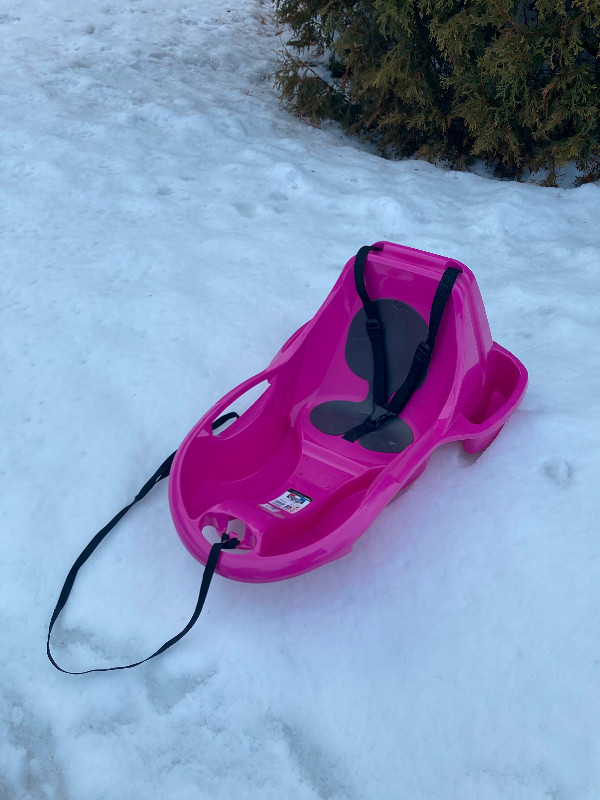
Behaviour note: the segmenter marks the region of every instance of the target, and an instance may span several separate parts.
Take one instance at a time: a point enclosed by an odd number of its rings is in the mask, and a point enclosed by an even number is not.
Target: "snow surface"
[[[600,460],[600,244],[598,184],[567,190],[491,180],[414,161],[386,162],[332,127],[314,128],[290,116],[278,105],[271,78],[280,41],[267,6],[255,1],[105,0],[6,0],[0,19],[2,190],[2,455],[3,523],[1,567],[0,796],[1,800],[135,800],[247,798],[305,800],[596,800],[600,795],[600,557],[598,467]],[[56,673],[45,659],[45,627],[69,566],[93,533],[127,502],[200,416],[224,392],[265,365],[286,338],[318,309],[347,259],[362,245],[383,238],[447,255],[467,263],[478,277],[495,339],[516,353],[530,370],[530,388],[521,408],[491,447],[475,460],[453,444],[437,453],[423,477],[387,508],[347,558],[285,583],[248,585],[215,578],[201,622],[177,648],[137,670],[73,677]],[[189,619],[202,569],[183,549],[171,523],[164,483],[120,527],[86,568],[56,633],[56,656],[74,669],[133,660],[150,653]]]

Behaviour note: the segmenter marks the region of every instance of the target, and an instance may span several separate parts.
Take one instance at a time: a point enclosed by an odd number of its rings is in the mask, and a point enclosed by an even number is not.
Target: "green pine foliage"
[[[549,170],[547,183],[554,183],[556,170],[573,161],[589,180],[600,179],[600,0],[531,0],[517,3],[507,0],[372,0],[352,3],[341,0],[275,0],[278,20],[293,32],[282,54],[276,80],[282,97],[298,114],[315,122],[329,118],[377,143],[382,155],[446,160],[458,168],[479,159],[495,167],[499,175],[519,177],[526,171]]]

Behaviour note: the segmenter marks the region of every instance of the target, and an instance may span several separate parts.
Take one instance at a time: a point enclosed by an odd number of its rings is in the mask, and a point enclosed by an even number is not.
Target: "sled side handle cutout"
[[[272,385],[266,379],[249,388],[246,392],[235,398],[211,424],[212,432],[213,436],[218,436],[223,433],[259,401]]]

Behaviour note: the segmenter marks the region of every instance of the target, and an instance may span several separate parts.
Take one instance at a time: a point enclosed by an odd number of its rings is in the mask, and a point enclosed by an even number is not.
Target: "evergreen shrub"
[[[508,0],[364,0],[352,3],[341,0],[275,0],[277,19],[293,33],[281,55],[276,81],[282,97],[298,114],[315,122],[329,118],[377,143],[381,155],[446,160],[455,167],[464,167],[477,158],[494,167],[499,175],[521,178],[525,171],[550,170],[546,182],[552,185],[558,169],[573,161],[589,181],[600,178],[600,0],[534,0],[516,3]]]

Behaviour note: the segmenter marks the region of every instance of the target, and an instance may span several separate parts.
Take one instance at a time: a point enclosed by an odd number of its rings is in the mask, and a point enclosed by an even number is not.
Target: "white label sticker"
[[[292,489],[290,489],[274,500],[270,500],[268,505],[281,509],[290,513],[296,513],[306,507],[311,501],[313,499]]]

